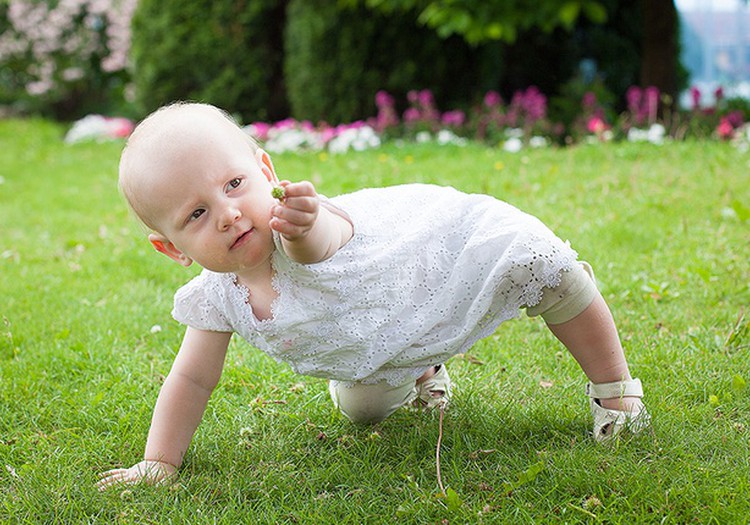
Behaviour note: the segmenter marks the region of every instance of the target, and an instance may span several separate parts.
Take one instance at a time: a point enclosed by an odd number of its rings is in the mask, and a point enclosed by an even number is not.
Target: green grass
[[[375,428],[353,427],[332,409],[323,381],[298,376],[240,341],[232,342],[224,374],[190,449],[177,485],[97,492],[94,487],[99,471],[140,460],[157,391],[179,344],[182,328],[170,319],[172,293],[198,269],[185,270],[153,252],[116,191],[116,166],[121,143],[63,145],[61,127],[41,121],[0,121],[0,487],[0,523],[531,523],[747,523],[750,515],[750,386],[750,156],[721,143],[681,143],[662,146],[619,144],[508,153],[483,147],[387,146],[377,150],[340,156],[282,155],[273,159],[283,177],[314,180],[322,193],[331,195],[364,187],[419,181],[453,185],[467,192],[488,192],[539,216],[595,266],[601,288],[616,316],[634,374],[644,380],[654,431],[607,448],[592,442],[582,372],[538,320],[522,319],[507,323],[471,350],[471,359],[454,358],[449,367],[457,387],[451,409],[446,415],[442,456],[444,481],[460,501],[439,499],[434,460],[438,416],[401,411]]]

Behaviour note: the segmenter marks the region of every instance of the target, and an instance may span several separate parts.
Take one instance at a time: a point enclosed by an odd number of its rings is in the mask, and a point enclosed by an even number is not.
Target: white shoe
[[[451,381],[444,364],[434,366],[435,373],[429,378],[415,386],[415,398],[412,406],[433,409],[441,406],[446,409],[451,396]]]
[[[631,380],[597,384],[588,383],[586,389],[587,394],[590,398],[591,413],[594,420],[593,437],[598,442],[608,442],[625,430],[633,434],[637,433],[649,427],[651,418],[642,402],[632,409],[627,411],[608,409],[601,406],[599,399],[630,397],[643,398],[643,390],[639,378]]]

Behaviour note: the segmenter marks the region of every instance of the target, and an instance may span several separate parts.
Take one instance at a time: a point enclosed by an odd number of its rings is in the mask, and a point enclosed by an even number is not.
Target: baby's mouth
[[[253,232],[254,232],[254,228],[251,229],[241,234],[234,242],[229,249],[231,250],[235,249],[245,244],[248,240]]]

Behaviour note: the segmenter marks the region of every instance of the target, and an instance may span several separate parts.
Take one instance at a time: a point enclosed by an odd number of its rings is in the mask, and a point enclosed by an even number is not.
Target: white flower
[[[503,150],[509,152],[514,153],[518,152],[523,148],[523,144],[520,138],[515,137],[509,139],[504,142],[503,146]]]
[[[647,132],[641,129],[633,127],[628,130],[627,140],[631,142],[641,142],[645,141],[647,136]]]
[[[158,325],[153,325],[150,330],[150,333],[154,334],[158,333],[162,331],[162,327],[161,326],[157,324]]]
[[[66,143],[70,144],[86,140],[98,139],[106,136],[107,130],[107,126],[106,119],[100,115],[87,115],[87,116],[75,122],[71,128],[67,133],[64,139]]]
[[[432,137],[430,133],[426,131],[421,131],[416,134],[415,139],[417,143],[425,143],[431,141]]]
[[[345,129],[340,132],[332,139],[328,142],[328,148],[331,153],[344,153],[350,149],[357,151],[362,151],[371,148],[379,147],[382,144],[380,138],[370,126],[361,126],[359,127],[350,127]]]
[[[666,131],[663,125],[656,123],[651,125],[648,129],[631,128],[628,132],[627,139],[631,142],[648,142],[659,145],[664,142]]]
[[[652,124],[647,133],[647,140],[654,144],[662,144],[666,133],[664,126],[658,123],[654,123],[656,124]]]
[[[450,130],[446,129],[443,129],[438,132],[437,137],[437,142],[442,145],[449,144],[453,144],[457,145],[462,146],[466,145],[467,141],[466,139],[458,136]]]
[[[115,117],[116,118],[110,118],[99,115],[87,115],[87,116],[75,122],[71,128],[67,133],[64,139],[66,143],[70,144],[86,140],[104,140],[127,137],[132,131],[133,127],[133,123],[127,119]]]
[[[544,147],[548,145],[548,142],[546,138],[541,136],[534,136],[530,138],[529,142],[529,146],[533,148],[537,148]]]

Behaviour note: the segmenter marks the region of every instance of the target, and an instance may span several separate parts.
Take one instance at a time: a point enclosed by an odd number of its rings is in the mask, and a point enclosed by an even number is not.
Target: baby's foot
[[[608,442],[625,430],[635,434],[650,426],[650,417],[641,400],[643,392],[640,380],[634,379],[610,383],[596,384],[588,383],[587,392],[590,398],[591,413],[594,420],[594,439],[599,442]]]
[[[622,397],[606,398],[597,400],[602,407],[606,409],[629,412],[631,412],[639,407],[644,406],[640,398],[641,397],[627,396]]]
[[[451,394],[451,382],[446,369],[445,365],[441,364],[430,368],[417,380],[415,387],[416,397],[412,405],[416,407],[435,408],[440,406],[447,407]]]

